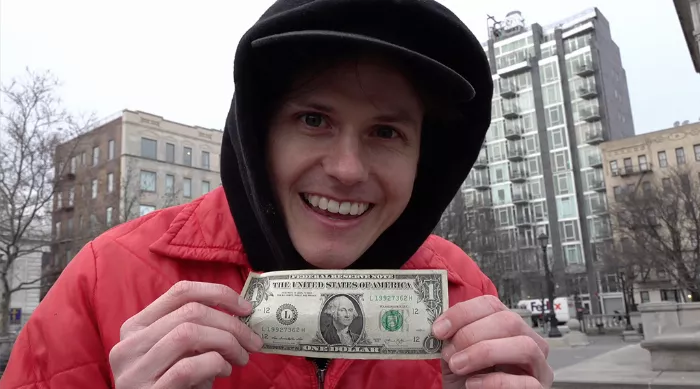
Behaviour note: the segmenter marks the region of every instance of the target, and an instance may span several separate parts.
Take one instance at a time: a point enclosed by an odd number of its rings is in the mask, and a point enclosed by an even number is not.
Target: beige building
[[[72,141],[59,146],[56,159],[57,173],[62,172],[54,202],[53,225],[54,242],[52,250],[54,254],[53,266],[64,267],[87,240],[116,224],[142,216],[154,210],[191,201],[220,185],[219,156],[223,131],[187,125],[165,119],[159,116],[139,111],[125,110],[100,122],[95,129]]]
[[[607,200],[610,204],[621,201],[622,196],[631,193],[643,193],[651,187],[664,184],[664,180],[676,168],[690,171],[695,178],[700,172],[700,122],[681,125],[677,124],[674,128],[652,132],[601,144],[601,152],[603,156]],[[652,275],[648,281],[637,285],[634,298],[636,303],[683,300],[686,295],[662,270]]]

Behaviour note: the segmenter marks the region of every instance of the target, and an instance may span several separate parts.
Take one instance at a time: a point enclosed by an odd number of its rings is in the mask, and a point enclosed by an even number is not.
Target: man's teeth
[[[341,202],[316,195],[304,194],[304,197],[309,204],[313,206],[329,212],[344,215],[362,215],[369,207],[369,203],[351,202]]]

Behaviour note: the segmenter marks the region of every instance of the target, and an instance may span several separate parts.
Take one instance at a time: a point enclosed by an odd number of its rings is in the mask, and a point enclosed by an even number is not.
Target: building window
[[[93,159],[92,166],[97,166],[99,162],[100,152],[99,146],[93,148]]]
[[[174,187],[175,177],[172,175],[167,174],[166,177],[165,182],[165,186],[166,194],[174,194]]]
[[[614,197],[616,201],[620,201],[623,197],[623,191],[622,187],[618,186],[615,186],[613,187]]]
[[[108,193],[112,193],[114,189],[114,173],[108,173],[107,178],[107,191]]]
[[[650,296],[648,291],[641,291],[640,293],[640,297],[641,303],[649,303],[650,301]]]
[[[682,165],[686,163],[684,151],[684,147],[680,147],[675,149],[677,164],[678,165]]]
[[[698,161],[700,161],[700,144],[696,145],[694,145],[695,160]]]
[[[667,177],[663,178],[662,179],[662,186],[665,191],[667,191],[671,189],[671,179]]]
[[[86,152],[82,152],[81,155],[81,165],[84,166],[86,165],[87,161],[87,159]]]
[[[143,216],[151,212],[155,211],[155,206],[147,205],[140,205],[139,208],[139,212],[140,216]]]
[[[183,152],[183,164],[187,166],[192,166],[192,148],[190,147],[184,147]]]
[[[171,163],[175,163],[175,145],[171,143],[166,143],[166,162]]]
[[[70,172],[71,174],[75,174],[77,169],[77,165],[78,161],[77,162],[77,157],[72,157],[71,160],[70,168]]]
[[[55,239],[60,239],[61,235],[61,223],[60,221],[55,223]]]
[[[106,210],[106,222],[107,226],[111,226],[112,224],[113,209],[112,207],[108,207]]]
[[[112,160],[114,158],[115,148],[115,141],[113,140],[109,140],[108,143],[108,160]]]
[[[97,179],[93,179],[92,181],[91,190],[91,195],[92,199],[96,199],[97,198],[98,188],[98,181]]]
[[[667,167],[668,165],[667,156],[665,151],[662,151],[658,152],[658,157],[659,167]]]
[[[183,196],[189,199],[192,195],[192,182],[190,178],[184,178],[183,181]]]
[[[610,161],[610,167],[611,175],[614,176],[618,176],[619,174],[618,168],[618,164],[616,160],[612,160],[614,161]]]
[[[624,168],[626,173],[629,174],[633,172],[633,166],[631,158],[624,158],[623,162],[624,164]]]
[[[141,171],[140,176],[140,190],[148,192],[156,192],[156,173],[148,171]]]
[[[651,182],[647,181],[646,181],[642,183],[643,195],[646,197],[650,197],[652,193],[652,189]]]
[[[71,236],[73,231],[73,218],[69,218],[67,221],[67,226],[66,224],[68,236]]]
[[[210,153],[206,151],[202,151],[201,158],[201,167],[205,169],[209,169],[210,167]]]
[[[638,162],[640,171],[643,172],[648,170],[648,166],[647,159],[646,155],[641,155],[639,156],[638,157]]]
[[[73,205],[74,207],[75,193],[75,189],[73,186],[69,191],[69,203],[68,205],[72,207]]]
[[[152,139],[145,138],[141,138],[141,157],[152,159],[157,159],[157,141]]]
[[[661,292],[661,299],[662,301],[666,301],[681,302],[678,290],[662,289]]]
[[[208,181],[202,181],[202,194],[206,194],[206,193],[210,192],[210,182]]]

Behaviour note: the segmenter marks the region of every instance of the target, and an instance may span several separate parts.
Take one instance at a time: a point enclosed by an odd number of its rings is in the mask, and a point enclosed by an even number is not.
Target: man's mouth
[[[303,201],[307,203],[313,211],[322,215],[333,218],[344,220],[358,218],[373,208],[373,204],[369,203],[361,202],[339,201],[318,195],[306,193],[299,194]]]

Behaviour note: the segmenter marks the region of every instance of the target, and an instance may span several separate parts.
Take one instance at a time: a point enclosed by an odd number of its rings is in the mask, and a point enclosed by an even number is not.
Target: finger
[[[231,333],[245,349],[252,352],[259,351],[263,344],[263,340],[240,320],[228,314],[198,303],[189,303],[168,314],[143,330],[134,333],[115,347],[123,348],[131,354],[142,355],[152,348],[157,342],[180,325],[186,323],[191,323],[222,330]]]
[[[246,316],[252,312],[252,305],[237,293],[225,285],[187,281],[180,281],[143,310],[124,323],[121,334],[123,339],[132,333],[147,327],[159,319],[189,302],[197,302],[215,308],[220,308],[232,314],[239,316]]]
[[[211,382],[217,377],[225,377],[230,375],[233,367],[219,354],[215,352],[208,352],[206,353],[183,359],[179,361],[164,373],[152,387],[151,389],[189,389],[195,387],[202,387],[204,383]]]
[[[453,336],[456,331],[463,327],[483,318],[498,312],[508,310],[496,297],[488,295],[479,297],[459,303],[450,308],[436,320],[433,326],[433,333],[438,339],[445,340]]]
[[[466,381],[465,387],[469,389],[538,389],[549,388],[552,384],[546,385],[542,384],[535,378],[531,376],[515,375],[499,372],[494,372],[488,374],[475,376],[468,379]]]
[[[139,370],[150,372],[155,376],[159,376],[169,369],[179,360],[193,355],[214,351],[220,354],[229,364],[243,366],[248,362],[249,358],[248,352],[243,349],[231,333],[214,328],[189,323],[185,323],[178,326],[155,344],[142,358],[139,364]]]
[[[443,348],[442,353],[443,358],[447,361],[454,353],[467,348],[482,341],[495,339],[515,337],[522,335],[532,338],[546,357],[549,351],[549,346],[547,342],[529,326],[526,323],[520,316],[510,311],[501,311],[476,321],[458,330]]]
[[[526,336],[518,336],[509,338],[494,339],[480,342],[453,355],[448,362],[450,370],[455,374],[465,376],[486,368],[501,366],[516,366],[520,368],[526,373],[535,377],[541,382],[547,382],[553,379],[553,372],[541,350],[531,338]]]

